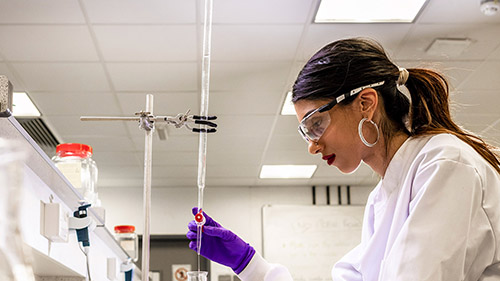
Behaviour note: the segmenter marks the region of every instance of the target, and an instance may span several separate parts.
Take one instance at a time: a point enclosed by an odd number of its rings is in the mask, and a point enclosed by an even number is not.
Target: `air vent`
[[[57,139],[49,129],[45,123],[41,118],[24,118],[16,117],[16,119],[27,132],[40,147],[45,151],[47,155],[51,156],[55,154],[56,147],[59,143]]]

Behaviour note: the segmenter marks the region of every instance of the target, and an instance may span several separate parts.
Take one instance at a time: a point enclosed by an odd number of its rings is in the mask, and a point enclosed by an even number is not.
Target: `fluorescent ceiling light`
[[[287,179],[288,178],[311,178],[313,175],[318,165],[263,165],[261,170],[260,177],[261,178]]]
[[[354,1],[344,0],[321,0],[321,2],[315,18],[315,23],[361,23],[384,22],[412,22],[423,6],[426,0],[358,0]]]
[[[15,116],[30,117],[35,117],[41,116],[40,112],[39,111],[25,92],[14,92],[13,95],[13,115]]]
[[[296,112],[294,106],[292,102],[292,91],[288,92],[282,107],[281,115],[296,115]]]

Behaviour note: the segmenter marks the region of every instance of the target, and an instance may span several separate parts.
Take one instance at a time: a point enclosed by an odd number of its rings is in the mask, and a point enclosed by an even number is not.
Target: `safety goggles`
[[[308,144],[311,141],[315,142],[319,140],[325,131],[328,127],[331,121],[330,115],[328,112],[335,105],[347,98],[355,95],[367,88],[372,88],[383,85],[385,81],[380,82],[360,87],[359,87],[339,96],[327,104],[320,107],[314,110],[307,114],[300,122],[298,128],[299,133]]]

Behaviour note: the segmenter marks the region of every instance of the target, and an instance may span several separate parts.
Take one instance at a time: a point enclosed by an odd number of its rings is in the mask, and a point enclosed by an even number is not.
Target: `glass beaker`
[[[207,278],[208,272],[204,271],[190,271],[188,272],[187,273],[187,281],[207,281]]]

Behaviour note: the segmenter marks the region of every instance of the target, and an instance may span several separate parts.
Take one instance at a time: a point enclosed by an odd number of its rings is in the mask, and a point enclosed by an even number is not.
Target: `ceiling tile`
[[[267,150],[279,151],[283,150],[284,151],[288,151],[292,150],[297,151],[303,150],[308,151],[308,144],[300,137],[298,132],[294,135],[285,135],[273,134],[269,145]]]
[[[291,63],[247,62],[213,62],[211,65],[210,89],[213,91],[235,91],[249,93],[275,91],[282,92],[285,88],[287,79],[290,71]]]
[[[142,178],[144,173],[144,169],[143,165],[133,165],[124,163],[121,165],[117,164],[113,165],[101,163],[96,163],[98,168],[98,173],[99,179],[97,185],[99,186],[101,182],[106,179],[122,178],[125,179],[133,179]]]
[[[488,59],[495,60],[496,60],[500,61],[500,44],[492,53]]]
[[[97,165],[101,164],[104,165],[139,165],[143,163],[138,159],[134,153],[125,153],[121,151],[101,151],[101,152],[94,154],[92,157],[93,160],[96,161]]]
[[[196,23],[196,0],[173,1],[151,0],[144,1],[124,0],[108,0],[104,1],[96,0],[87,0],[83,2],[91,23],[128,24],[135,24],[139,23],[150,24],[181,23]]]
[[[92,136],[96,135],[101,136],[127,136],[126,128],[123,121],[106,122],[86,121],[81,121],[79,115],[74,115],[70,116],[45,116],[48,120],[53,126],[58,134],[64,138],[64,136],[69,136],[73,137],[82,136]]]
[[[293,87],[294,84],[300,72],[305,65],[306,63],[306,61],[296,61],[291,68],[289,73],[285,88],[286,90],[286,92],[292,91]],[[307,56],[307,59],[309,59],[309,56]]]
[[[277,91],[259,90],[259,85],[254,85],[255,91],[244,92],[240,91],[214,92],[210,93],[210,103],[209,101],[210,112],[218,116],[227,115],[270,115],[277,114],[281,109],[281,102],[283,94],[282,91]]]
[[[190,135],[177,136],[179,135],[173,136],[169,135],[166,140],[160,140],[156,129],[155,131],[153,141],[153,153],[160,152],[169,152],[173,151],[182,152],[198,152],[198,143],[199,141],[198,134],[193,133]],[[136,150],[143,151],[145,146],[145,139],[144,134],[134,134],[132,140],[136,149]],[[211,144],[210,139],[207,143]],[[139,129],[136,130],[139,131]]]
[[[63,115],[74,115],[87,116],[91,115],[96,116],[120,116],[121,114],[118,104],[113,94],[105,92],[101,93],[58,93],[36,92],[31,91],[29,95],[40,110],[44,114],[52,116]]]
[[[458,93],[454,96],[455,103],[456,113],[465,114],[498,114],[498,105],[500,102],[500,96],[498,92],[494,90],[492,91],[470,91],[466,92]]]
[[[146,109],[146,98],[147,94],[153,94],[153,112],[155,116],[175,116],[181,113],[186,113],[189,109],[191,110],[190,114],[197,114],[199,111],[199,95],[195,92],[167,93],[125,93],[121,92],[117,96],[124,113],[133,117],[135,113]],[[159,126],[161,123],[158,123]]]
[[[197,176],[198,167],[195,165],[176,165],[173,163],[174,165],[153,165],[152,173],[157,176],[155,178],[165,179],[174,178],[196,178]]]
[[[274,116],[233,116],[227,115],[217,119],[218,127],[218,133],[225,136],[258,136],[267,137],[270,131],[274,118]]]
[[[81,143],[89,145],[93,148],[93,153],[97,155],[103,152],[119,152],[128,153],[132,152],[136,150],[132,142],[129,137],[123,136],[104,136],[95,134],[97,135],[79,136],[73,136],[69,135],[65,136],[65,142],[72,143]],[[116,162],[115,165],[120,165],[121,163]]]
[[[215,24],[224,23],[231,23],[229,24],[240,23],[251,24],[255,23],[259,24],[266,23],[272,24],[279,23],[285,24],[290,23],[305,23],[308,17],[310,9],[315,7],[317,1],[307,0],[275,0],[271,1],[265,0],[241,1],[226,0],[214,1],[214,16],[213,20]]]
[[[149,91],[196,91],[198,87],[197,79],[198,75],[197,67],[197,63],[107,63],[108,70],[112,79],[114,86],[117,91],[139,91],[144,92]]]
[[[260,165],[262,158],[262,151],[260,150],[255,151],[243,149],[236,150],[217,151],[217,153],[211,153],[211,151],[208,151],[206,160],[207,166],[216,165],[227,165],[231,166],[236,165],[249,165],[247,164]],[[198,152],[195,153],[198,155]]]
[[[0,75],[4,75],[7,76],[7,77],[13,86],[13,90],[16,91],[25,91],[25,87],[24,84],[19,81],[11,70],[7,65],[6,63],[0,63]]]
[[[302,139],[298,131],[298,127],[299,123],[296,116],[294,115],[280,115],[274,128],[273,134],[275,135],[296,137],[301,140]]]
[[[404,42],[394,56],[398,59],[415,59],[438,60],[450,59],[465,60],[476,60],[485,59],[500,43],[500,36],[491,36],[491,34],[500,34],[500,25],[470,24],[416,24],[410,34],[406,37]],[[449,58],[445,56],[439,56],[426,54],[425,52],[431,44],[437,38],[467,38],[473,41],[471,45],[458,57]]]
[[[495,93],[490,93],[494,100],[490,100],[490,102],[500,102],[498,91],[500,88],[500,81],[499,77],[500,69],[500,61],[486,61],[480,66],[470,75],[469,79],[464,82],[461,88],[465,90],[474,91],[480,90],[487,91],[492,91]]]
[[[153,156],[153,165],[161,165],[159,166],[168,165],[178,165],[197,166],[198,162],[198,153],[196,152],[169,151],[167,152],[155,152]],[[137,157],[142,163],[144,160],[144,151],[135,153]]]
[[[41,1],[19,0],[13,1],[0,1],[0,23],[5,24],[16,24],[20,23],[25,24],[31,24],[35,23],[46,24],[56,24],[65,23],[70,24],[81,23],[85,23],[85,20],[80,8],[79,1],[77,0],[51,0]]]
[[[500,17],[496,16],[485,16],[480,10],[480,1],[460,0],[442,0],[438,1],[428,1],[423,11],[416,21],[419,23],[493,23],[500,23]]]
[[[98,57],[87,26],[60,26],[58,25],[52,26],[20,25],[18,26],[0,26],[0,37],[10,39],[0,41],[0,50],[7,61],[97,61]]]
[[[355,37],[366,37],[374,39],[383,45],[388,54],[394,53],[405,36],[411,28],[411,24],[312,24],[308,29],[305,37],[303,41],[303,46],[298,55],[297,59],[306,61],[322,47],[329,43],[339,39]]]
[[[207,169],[206,173],[207,177],[220,178],[254,178],[258,177],[260,170],[258,166],[254,165],[210,165]],[[194,173],[193,176],[197,176],[197,173]]]
[[[156,62],[163,61],[196,61],[198,53],[196,37],[196,25],[171,25],[167,26],[145,25],[138,26],[124,25],[95,26],[94,30],[105,61],[121,61],[125,62],[142,61],[152,61]]]
[[[212,57],[213,61],[284,61],[293,61],[303,28],[302,25],[214,25],[212,39]]]
[[[245,136],[233,135],[221,134],[218,132],[214,134],[210,134],[207,140],[207,153],[214,157],[220,153],[227,152],[231,152],[237,154],[244,152],[250,151],[260,156],[259,152],[263,151],[266,143],[267,137],[263,137],[262,135]],[[198,150],[198,137],[197,139],[196,146],[196,150]]]
[[[457,113],[453,114],[453,117],[456,123],[467,130],[472,132],[476,134],[481,134],[484,129],[485,129],[495,122],[500,118],[500,112],[496,114],[485,114],[479,113],[473,114],[467,113],[466,106],[464,106],[465,108],[460,109],[462,106],[458,105],[459,109],[457,109]]]
[[[144,150],[144,141],[145,131],[139,127],[139,121],[126,121],[125,125],[132,139],[138,150]],[[184,127],[182,128],[176,128],[172,126],[166,126],[168,138],[179,137],[185,137],[183,138],[191,137],[195,135],[196,140],[198,135]],[[154,131],[153,138],[153,149],[160,151],[171,151],[167,148],[169,145],[169,141],[159,140],[158,132]],[[163,126],[156,123],[156,128]],[[123,115],[126,116],[133,116],[133,114]],[[157,144],[158,148],[155,147]]]
[[[27,91],[67,91],[71,92],[98,91],[109,91],[109,86],[102,66],[98,63],[12,63],[13,66],[17,73],[22,77]]]
[[[433,60],[435,61],[425,60],[412,61],[406,60],[396,60],[395,62],[398,66],[408,68],[426,68],[434,70],[444,74],[450,84],[450,90],[459,89],[463,83],[469,76],[475,72],[477,68],[481,65],[481,61],[441,61]]]

